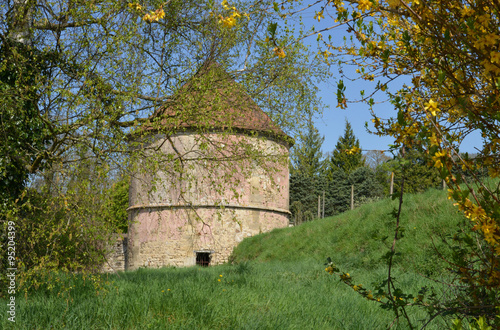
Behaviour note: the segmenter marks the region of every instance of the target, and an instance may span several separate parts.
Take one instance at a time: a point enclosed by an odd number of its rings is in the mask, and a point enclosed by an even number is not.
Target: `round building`
[[[218,264],[227,261],[234,247],[246,237],[287,226],[289,222],[289,186],[288,153],[292,140],[278,128],[233,79],[216,64],[207,64],[162,107],[141,130],[140,144],[142,155],[136,162],[130,188],[129,203],[129,226],[126,268],[205,265]]]

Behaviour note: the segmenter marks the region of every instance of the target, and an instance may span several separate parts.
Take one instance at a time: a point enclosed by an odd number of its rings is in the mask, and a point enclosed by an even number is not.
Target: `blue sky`
[[[338,139],[344,132],[346,119],[350,122],[356,136],[360,140],[360,144],[363,150],[387,150],[389,145],[394,141],[388,137],[381,137],[368,133],[365,127],[365,122],[368,122],[369,127],[373,129],[369,107],[368,105],[361,103],[348,103],[347,109],[341,109],[336,107],[337,103],[336,94],[336,78],[340,77],[334,65],[331,70],[333,76],[330,81],[318,85],[319,89],[319,95],[322,99],[324,104],[329,106],[324,112],[323,116],[315,120],[316,126],[321,134],[324,135],[323,152],[328,152],[333,150]],[[346,95],[347,99],[353,101],[360,98],[360,90],[365,90],[367,95],[371,93],[370,88],[374,89],[370,82],[362,81],[348,81],[344,80],[346,87]],[[332,23],[326,15],[324,20],[319,24],[314,18],[315,13],[314,9],[310,9],[301,13],[304,21],[304,25],[308,27],[315,26],[317,30],[323,29]],[[479,148],[482,144],[479,133],[474,133],[465,139],[462,144],[460,150],[471,153],[476,152],[475,147]],[[390,103],[386,102],[377,104],[373,107],[378,117],[385,118],[396,115],[394,109]],[[321,33],[326,40],[331,33],[333,43],[343,44],[343,37],[346,35],[342,29],[335,29],[328,32]],[[315,37],[311,37],[304,42],[311,45],[311,51],[317,52],[317,45]],[[383,98],[375,98],[375,102],[382,102]],[[349,69],[343,68],[344,72],[348,72]],[[350,76],[354,77],[354,73]],[[402,80],[398,83],[402,84]]]
[[[363,150],[387,150],[389,144],[394,143],[391,137],[380,137],[376,135],[368,133],[365,127],[365,122],[368,122],[368,126],[373,129],[369,107],[363,103],[350,103],[346,109],[337,108],[336,89],[335,81],[332,78],[332,81],[319,85],[320,91],[319,93],[324,103],[330,107],[325,109],[322,117],[316,118],[315,122],[320,134],[324,136],[323,152],[333,151],[338,138],[344,133],[346,119],[350,122],[356,136],[360,140],[360,144]],[[476,152],[475,147],[479,148],[482,144],[479,133],[473,133],[462,142],[460,151],[472,153]],[[346,96],[348,100],[354,100],[360,97],[359,91],[365,87],[368,94],[370,86],[364,86],[365,82],[345,82],[346,86]],[[386,102],[375,105],[374,109],[377,115],[383,118],[395,115],[394,109],[390,103]]]

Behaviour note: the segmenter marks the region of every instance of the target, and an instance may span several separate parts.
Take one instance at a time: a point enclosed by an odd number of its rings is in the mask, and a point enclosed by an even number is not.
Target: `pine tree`
[[[361,151],[359,140],[355,136],[350,124],[346,119],[346,125],[344,135],[339,138],[329,163],[329,174],[331,178],[333,172],[340,170],[344,171],[349,176],[356,168],[364,166],[364,160]]]
[[[324,139],[324,137],[319,134],[319,132],[312,121],[311,116],[308,121],[307,132],[304,134],[300,134],[299,139],[299,144],[295,145],[292,151],[292,165],[291,170],[292,174],[300,174],[311,178],[319,176],[323,171],[323,154],[321,149]]]
[[[303,221],[307,221],[307,219],[300,219],[297,213],[306,214],[306,213],[316,215],[317,213],[317,196],[323,193],[319,187],[324,170],[323,161],[323,156],[321,148],[324,138],[319,133],[312,121],[312,117],[310,115],[306,133],[299,136],[299,142],[292,150],[291,156],[292,162],[291,166],[290,187],[290,205],[301,206],[292,208],[293,218],[299,223]]]

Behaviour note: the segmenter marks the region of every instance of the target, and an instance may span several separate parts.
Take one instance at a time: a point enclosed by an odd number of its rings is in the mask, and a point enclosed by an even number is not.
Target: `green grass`
[[[383,311],[377,305],[354,294],[351,289],[340,283],[324,272],[323,266],[311,261],[298,262],[247,263],[206,268],[197,268],[145,270],[110,276],[114,283],[108,286],[109,293],[97,295],[92,286],[79,283],[72,291],[69,297],[57,298],[55,294],[37,293],[29,295],[27,304],[22,298],[16,317],[16,328],[29,329],[67,328],[72,329],[145,329],[149,328],[208,329],[382,329],[392,321],[391,314]],[[402,280],[422,281],[403,275]],[[383,269],[375,270],[377,276],[383,277]],[[2,318],[1,326],[6,329],[8,325]],[[369,279],[366,273],[359,278]],[[425,317],[421,314],[413,317]]]
[[[395,218],[390,214],[398,205],[397,201],[387,199],[366,205],[338,216],[314,221],[292,228],[277,229],[271,232],[246,239],[234,250],[233,257],[235,262],[253,260],[261,262],[274,260],[289,261],[308,259],[324,262],[330,256],[337,264],[350,268],[361,268],[367,270],[379,267],[383,263],[381,259],[389,250],[394,238]],[[400,254],[396,259],[396,263],[407,270],[434,273],[442,271],[445,265],[435,252],[445,250],[441,237],[453,234],[463,219],[441,190],[430,190],[423,194],[405,195],[401,223],[403,238],[397,241],[397,250]]]
[[[183,268],[145,269],[108,276],[109,284],[105,285],[107,291],[96,292],[91,282],[77,279],[69,293],[62,297],[55,292],[38,291],[17,299],[16,329],[219,329],[384,329],[393,319],[392,313],[382,310],[377,303],[365,299],[324,271],[326,258],[330,256],[342,270],[350,273],[358,284],[370,287],[371,283],[383,280],[386,275],[386,268],[382,258],[392,241],[394,220],[389,214],[396,205],[396,201],[384,200],[335,217],[315,221],[293,228],[285,228],[246,239],[234,250],[234,263],[208,268]],[[417,273],[440,274],[446,265],[436,255],[433,246],[441,247],[440,235],[452,233],[461,220],[456,211],[441,191],[430,191],[424,194],[405,197],[403,224],[405,230],[403,239],[398,241],[397,248],[402,254],[396,258],[395,275],[400,286],[415,293],[423,286],[436,285]],[[409,309],[413,322],[421,324],[426,315],[422,311]],[[0,328],[15,328],[7,321],[6,312],[1,308]],[[429,329],[446,329],[446,320],[436,319]],[[405,329],[407,325],[401,324],[395,328]],[[62,277],[61,281],[75,281]],[[4,299],[0,304],[6,306]]]

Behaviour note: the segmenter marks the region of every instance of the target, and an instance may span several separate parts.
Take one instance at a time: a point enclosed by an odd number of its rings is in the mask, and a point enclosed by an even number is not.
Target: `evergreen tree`
[[[323,171],[323,155],[321,151],[321,147],[324,139],[319,133],[314,125],[310,115],[307,127],[307,133],[299,135],[299,143],[293,148],[291,156],[292,160],[290,182],[290,205],[295,205],[292,209],[292,218],[299,222],[306,221],[309,219],[304,219],[297,214],[312,214],[314,218],[317,214],[317,205],[318,195],[322,195],[322,191],[319,187],[322,180],[321,178]]]
[[[310,116],[307,127],[307,133],[299,135],[299,143],[294,146],[291,156],[292,160],[292,165],[291,169],[292,175],[301,173],[300,174],[310,178],[319,176],[323,171],[323,155],[321,148],[324,140],[324,136],[320,136],[319,132],[312,121]]]
[[[377,179],[377,175],[376,171],[368,167],[360,167],[353,171],[349,177],[349,183],[354,186],[354,203],[356,207],[363,204],[368,203],[384,196],[384,187]]]
[[[324,182],[329,182],[325,186],[317,189],[325,189],[326,196],[325,201],[325,216],[330,216],[350,210],[351,200],[351,190],[354,185],[354,201],[355,207],[383,197],[384,188],[382,184],[377,181],[376,172],[368,167],[359,167],[348,176],[343,170],[334,171],[329,181],[325,180]]]
[[[364,166],[364,160],[361,151],[359,140],[355,136],[350,124],[346,119],[346,125],[344,135],[339,138],[329,163],[330,168],[329,171],[329,175],[332,179],[334,171],[342,170],[349,176],[356,168]]]
[[[329,216],[341,213],[349,210],[350,206],[350,202],[351,186],[348,175],[342,170],[338,170],[329,174],[328,179],[328,183],[326,194],[325,216]]]
[[[442,184],[442,179],[440,178],[439,171],[436,167],[429,166],[430,161],[430,157],[426,154],[416,149],[407,149],[405,159],[407,161],[407,165],[402,168],[399,166],[393,169],[394,175],[394,192],[399,192],[400,190],[401,178],[404,172],[405,177],[404,192],[407,193],[418,193],[423,192],[430,188],[439,188]]]

